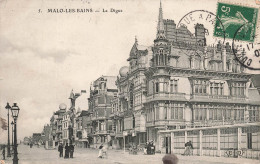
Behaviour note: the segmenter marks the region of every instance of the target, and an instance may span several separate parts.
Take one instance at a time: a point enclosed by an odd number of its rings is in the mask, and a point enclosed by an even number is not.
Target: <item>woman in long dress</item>
[[[99,147],[99,149],[98,158],[102,158],[103,154],[103,145],[102,143]]]
[[[65,154],[64,158],[69,158],[70,146],[69,148],[68,143],[66,143],[65,150]]]

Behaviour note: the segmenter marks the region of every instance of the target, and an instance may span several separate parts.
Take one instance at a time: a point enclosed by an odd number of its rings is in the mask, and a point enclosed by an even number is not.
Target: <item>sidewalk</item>
[[[98,155],[98,149],[75,148],[74,157],[76,158],[71,159],[59,158],[59,152],[56,150],[46,150],[43,148],[31,148],[22,145],[18,147],[18,152],[19,164],[80,164],[84,163],[91,164],[162,164],[162,159],[165,154],[145,155],[141,152],[136,155],[129,154],[127,150],[124,154],[124,150],[108,150],[108,158],[101,159],[97,157]],[[179,159],[179,164],[219,164],[223,163],[228,164],[259,164],[259,160],[246,159],[242,158],[232,158],[218,157],[196,156],[187,156],[177,155]],[[12,164],[12,157],[5,161],[6,164]]]

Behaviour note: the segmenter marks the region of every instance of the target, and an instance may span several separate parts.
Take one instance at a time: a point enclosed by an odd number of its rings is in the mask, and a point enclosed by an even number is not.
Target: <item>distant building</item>
[[[41,140],[42,142],[42,137],[41,133],[33,133],[32,138],[32,143],[34,144],[38,144]],[[26,138],[28,142],[29,140],[30,142],[29,138]]]
[[[43,144],[45,144],[45,148],[48,149],[50,145],[51,147],[53,142],[50,141],[52,141],[52,137],[51,133],[52,135],[52,130],[50,125],[48,124],[46,125],[45,125],[41,134],[41,139],[42,137]]]
[[[57,144],[60,142],[62,142],[62,123],[63,115],[66,111],[66,105],[62,103],[62,104],[59,105],[59,110],[53,113],[52,117],[50,118],[51,134],[50,141],[50,145],[48,146],[52,146],[54,148],[59,145]]]
[[[107,143],[111,146],[111,137],[114,133],[112,127],[112,120],[109,119],[112,110],[111,105],[111,101],[117,93],[117,88],[115,84],[116,78],[115,76],[101,76],[101,77],[94,81],[93,85],[90,90],[89,105],[89,112],[93,113],[91,117],[92,124],[92,128],[93,130],[91,136],[93,136],[93,145],[90,145],[96,148],[102,143]]]
[[[89,112],[84,110],[83,111],[79,110],[76,112],[79,114],[76,119],[75,127],[76,133],[75,131],[76,136],[75,139],[76,137],[75,141],[76,145],[80,147],[85,148],[89,147],[89,143],[87,129],[89,114]]]
[[[59,110],[55,112],[55,115],[59,116],[56,119],[56,129],[55,140],[56,146],[58,143],[62,143],[63,142],[62,138],[63,139],[62,133],[63,123],[62,125],[63,115],[66,111],[67,106],[63,103],[59,105]]]
[[[29,145],[31,141],[29,137],[24,137],[23,143],[25,144],[23,145]]]

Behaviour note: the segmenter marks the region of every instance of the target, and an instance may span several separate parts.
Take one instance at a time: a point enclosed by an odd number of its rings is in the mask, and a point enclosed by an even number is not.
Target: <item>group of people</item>
[[[155,147],[153,141],[149,141],[151,142],[147,142],[144,149],[144,154],[155,154]]]
[[[73,158],[74,149],[74,145],[70,144],[69,146],[67,142],[65,148],[65,153],[64,158]],[[63,146],[60,142],[60,144],[58,148],[59,153],[59,157],[63,157]]]

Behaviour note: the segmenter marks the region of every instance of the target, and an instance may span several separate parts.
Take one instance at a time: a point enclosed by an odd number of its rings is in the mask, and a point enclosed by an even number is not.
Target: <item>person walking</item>
[[[191,149],[193,149],[193,146],[190,140],[189,142],[185,143],[185,150],[184,155],[189,155],[190,157],[191,153]]]
[[[31,149],[33,145],[33,144],[31,141],[30,146]]]
[[[74,149],[74,145],[70,144],[69,150],[70,156],[70,158],[73,158]]]
[[[102,143],[99,147],[99,149],[98,158],[102,158],[103,154],[103,145]]]
[[[3,160],[5,160],[5,144],[4,146],[3,144],[2,149]]]
[[[69,158],[69,154],[70,148],[68,145],[68,143],[66,143],[65,150],[65,154],[64,158]]]
[[[61,142],[58,148],[59,153],[59,157],[63,157],[63,146]]]
[[[108,157],[108,147],[107,143],[104,147],[103,145],[102,152],[102,158],[104,158],[104,154],[107,159]]]

